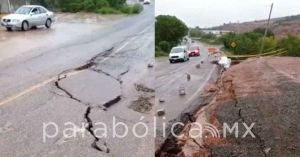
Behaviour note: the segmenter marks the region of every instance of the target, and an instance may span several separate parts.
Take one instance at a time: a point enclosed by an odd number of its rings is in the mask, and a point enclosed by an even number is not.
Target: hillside
[[[271,28],[275,34],[277,38],[280,38],[286,36],[290,34],[298,36],[300,36],[300,15],[296,15],[294,16],[290,16],[278,18],[275,18],[271,19]],[[260,21],[255,21],[240,23],[231,23],[225,24],[221,26],[214,27],[211,29],[223,30],[227,30],[237,32],[246,32],[254,30],[256,28],[261,27],[265,27],[267,23],[267,20],[258,20]]]

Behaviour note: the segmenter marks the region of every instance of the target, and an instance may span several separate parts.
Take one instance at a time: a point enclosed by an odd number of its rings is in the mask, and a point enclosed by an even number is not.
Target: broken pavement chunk
[[[141,91],[142,92],[151,93],[155,92],[155,90],[147,87],[145,85],[141,84],[135,84],[135,86],[136,90],[140,92]]]
[[[212,93],[217,91],[218,89],[216,85],[212,84],[211,84],[206,87],[206,91]]]
[[[166,102],[165,101],[163,98],[159,98],[159,102],[162,103]]]
[[[153,64],[149,63],[148,66],[148,68],[153,68],[155,66]]]
[[[180,87],[179,88],[179,95],[182,96],[186,95],[185,89],[186,88],[182,86]]]
[[[164,116],[165,115],[165,111],[162,107],[162,109],[157,110],[157,115],[160,116]]]

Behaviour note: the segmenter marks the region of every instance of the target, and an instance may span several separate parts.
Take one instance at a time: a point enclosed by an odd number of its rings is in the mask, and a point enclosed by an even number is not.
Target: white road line
[[[186,101],[188,104],[194,99],[198,96],[199,96],[199,94],[203,89],[206,84],[207,86],[207,83],[211,77],[212,73],[216,70],[215,67],[216,69],[215,64],[213,69],[212,67],[212,69],[209,74],[209,76],[208,74],[204,82],[192,96]]]
[[[45,80],[42,82],[30,87],[19,93],[8,97],[0,101],[0,106],[4,105],[5,104],[9,103],[27,94],[32,92],[37,89],[42,87],[56,80],[57,80],[57,76],[56,76],[49,79]],[[133,37],[135,38],[132,38],[125,43],[119,48],[115,51],[115,54],[119,53],[122,49],[123,49],[134,40],[138,37]],[[71,76],[76,75],[82,72],[83,71],[73,71],[71,72],[64,75]],[[147,27],[140,33],[144,33],[145,32],[152,27],[151,25]],[[105,57],[101,62],[103,62],[109,59],[109,57]]]

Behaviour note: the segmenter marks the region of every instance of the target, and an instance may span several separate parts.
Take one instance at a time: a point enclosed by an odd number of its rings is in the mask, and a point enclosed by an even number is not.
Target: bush
[[[125,5],[120,9],[122,13],[129,14],[131,14],[131,7],[127,5]]]
[[[158,45],[158,46],[160,49],[161,50],[165,52],[169,52],[171,48],[171,44],[169,42],[165,41],[161,41]]]
[[[289,36],[286,38],[284,38],[278,41],[278,48],[283,48],[287,50],[288,51],[286,55],[289,56],[300,57],[300,38],[293,36]]]
[[[110,6],[114,8],[121,8],[125,3],[126,5],[126,0],[110,0],[108,1]]]
[[[96,7],[93,1],[94,0],[84,0],[82,4],[83,6],[84,11],[91,12],[95,11],[96,9]]]
[[[132,12],[133,14],[137,14],[143,11],[143,6],[140,4],[134,4],[132,7]]]
[[[118,9],[119,10],[126,4],[126,0],[31,0],[29,1],[33,4],[40,4],[48,8],[50,8],[56,10],[60,10],[64,12],[77,12],[81,11],[92,12],[111,13],[116,14]],[[128,13],[135,13],[140,11],[140,7],[135,6],[135,8],[131,9],[130,9]],[[110,8],[112,9],[107,9]]]
[[[265,33],[265,28],[257,28],[253,30],[253,32],[258,33],[262,35],[266,34]],[[268,29],[267,33],[267,37],[274,37],[274,32],[272,30]]]
[[[70,7],[67,7],[65,11],[71,12],[76,13],[74,12],[78,12],[82,10],[83,10],[83,8],[81,4],[77,3],[72,3],[68,6]]]
[[[109,7],[105,7],[100,9],[99,10],[98,8],[97,13],[106,14],[120,14],[121,12],[115,9]]]
[[[96,6],[97,9],[110,7],[109,6],[109,4],[107,0],[94,0],[94,2]]]
[[[129,5],[125,5],[121,8],[121,12],[125,13],[126,14],[136,14],[140,13],[143,9],[143,6],[140,4],[136,4],[131,6]]]
[[[156,51],[155,53],[155,57],[157,57],[168,56],[168,53],[161,51]]]
[[[203,34],[204,32],[199,28],[197,27],[190,30],[190,36],[193,37],[201,37]]]

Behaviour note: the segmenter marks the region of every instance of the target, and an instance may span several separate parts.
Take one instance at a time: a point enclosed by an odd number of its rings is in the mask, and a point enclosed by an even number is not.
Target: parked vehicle
[[[147,5],[147,4],[151,4],[151,1],[149,0],[144,0],[144,2],[143,3]]]
[[[6,27],[7,31],[12,31],[13,28],[20,28],[24,31],[26,31],[33,27],[35,27],[43,25],[47,28],[50,28],[52,24],[54,21],[54,13],[49,11],[45,8],[43,6],[35,5],[24,5],[16,10],[15,13],[4,16],[1,20],[1,26]]]
[[[196,56],[200,56],[200,47],[198,45],[194,45],[190,47],[189,50],[189,56],[191,57]]]
[[[185,46],[180,46],[176,47],[172,48],[172,49],[169,55],[169,59],[170,63],[181,61],[184,62],[189,60],[189,57],[187,49]]]

